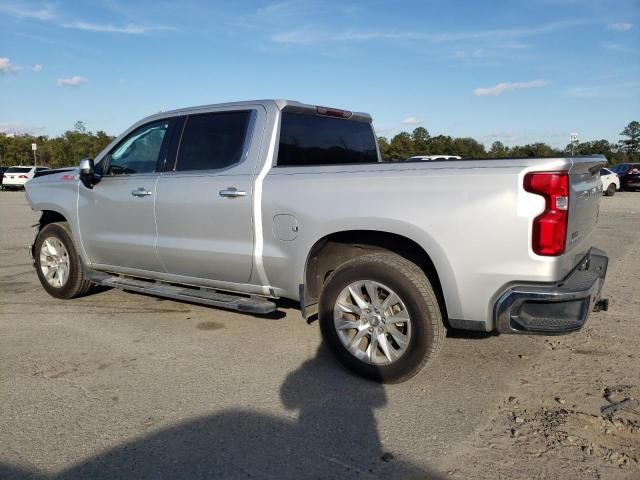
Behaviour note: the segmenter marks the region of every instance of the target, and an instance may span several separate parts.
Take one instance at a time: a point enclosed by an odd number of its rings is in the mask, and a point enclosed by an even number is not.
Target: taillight
[[[543,196],[545,200],[545,211],[534,219],[533,226],[532,249],[537,255],[556,256],[563,254],[565,249],[568,219],[569,195],[569,187],[568,174],[564,172],[536,172],[525,175],[524,186],[526,191]]]
[[[352,117],[352,112],[344,110],[337,109],[325,107],[317,106],[316,109],[317,114],[327,116],[342,118],[346,119]]]
[[[26,179],[29,177],[25,175],[21,175],[17,178],[21,178]]]

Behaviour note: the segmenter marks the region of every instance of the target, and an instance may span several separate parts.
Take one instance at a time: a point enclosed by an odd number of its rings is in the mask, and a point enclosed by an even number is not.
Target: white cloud
[[[637,95],[640,91],[640,81],[628,81],[620,83],[607,85],[589,86],[579,86],[568,89],[567,93],[569,96],[581,98],[596,98],[619,97],[624,97],[632,95]]]
[[[477,96],[498,96],[505,92],[521,89],[538,88],[547,86],[550,82],[539,79],[527,82],[504,82],[488,88],[478,88],[473,91],[473,94]]]
[[[168,30],[175,30],[175,28],[161,25],[144,25],[130,24],[120,25],[95,23],[83,21],[70,21],[60,14],[54,11],[51,7],[39,8],[28,8],[22,5],[17,5],[10,2],[0,0],[0,13],[4,13],[15,18],[39,20],[55,24],[60,27],[74,29],[97,32],[116,33],[139,35],[145,34],[153,31]]]
[[[380,127],[374,127],[374,130],[377,136],[383,136],[387,135],[391,133],[395,130],[393,127],[382,126]]]
[[[31,9],[8,2],[0,2],[0,12],[4,13],[16,18],[23,18],[41,20],[51,20],[56,16],[50,7],[38,8],[33,8]]]
[[[624,53],[635,53],[636,49],[633,48],[628,46],[617,43],[611,42],[604,42],[603,44],[602,42],[602,47],[615,52]]]
[[[436,43],[489,39],[510,39],[522,37],[534,36],[566,30],[591,22],[591,20],[581,19],[574,20],[565,20],[528,27],[472,31],[431,32],[417,31],[351,30],[334,32],[310,27],[305,27],[273,34],[270,38],[272,42],[304,45],[335,42],[386,40],[424,40]]]
[[[159,26],[147,26],[131,24],[120,26],[109,24],[99,24],[80,21],[60,24],[61,27],[95,32],[118,33],[137,35],[141,35],[151,32],[149,31],[166,30],[170,29],[169,27]]]
[[[401,121],[401,124],[406,125],[418,125],[424,122],[423,121],[423,120],[413,116],[410,116]]]
[[[0,74],[8,73],[12,73],[19,69],[18,68],[12,64],[10,59],[5,57],[0,57]]]
[[[38,73],[42,71],[43,70],[43,66],[40,64],[34,64],[31,68],[34,72]]]
[[[607,29],[609,30],[620,31],[626,31],[630,30],[633,26],[633,24],[631,23],[625,22],[622,22],[618,23],[612,23],[607,25]]]
[[[81,76],[74,76],[69,78],[62,78],[57,80],[57,85],[60,86],[76,87],[88,82],[88,78]]]
[[[12,136],[24,134],[33,134],[38,131],[43,129],[43,127],[36,127],[24,125],[23,123],[17,122],[0,122],[0,132],[8,136]]]

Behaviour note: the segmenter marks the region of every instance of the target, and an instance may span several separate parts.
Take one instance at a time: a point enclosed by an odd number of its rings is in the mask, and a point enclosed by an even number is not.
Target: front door
[[[258,142],[251,142],[250,137],[262,124],[264,115],[255,110],[218,109],[211,112],[188,116],[184,121],[175,163],[159,179],[157,188],[156,217],[158,229],[157,252],[168,273],[182,276],[236,283],[249,282],[253,262],[252,188],[253,173]]]
[[[141,126],[129,134],[108,153],[98,165],[98,169],[103,173],[101,181],[90,189],[81,184],[78,205],[79,227],[83,246],[93,266],[110,266],[155,272],[164,272],[155,250],[155,243],[157,234],[154,215],[154,204],[159,173],[157,166],[165,154],[170,120],[163,120]]]

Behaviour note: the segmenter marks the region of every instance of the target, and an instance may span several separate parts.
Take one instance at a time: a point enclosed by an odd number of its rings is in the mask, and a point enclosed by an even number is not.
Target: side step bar
[[[168,298],[202,304],[244,312],[259,314],[267,314],[277,310],[275,303],[261,297],[251,297],[219,292],[215,290],[206,288],[189,288],[161,282],[143,280],[128,277],[112,276],[97,276],[91,279],[99,285]]]

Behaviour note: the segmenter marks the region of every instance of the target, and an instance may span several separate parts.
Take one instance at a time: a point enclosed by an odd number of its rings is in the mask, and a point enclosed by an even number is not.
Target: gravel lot
[[[113,290],[70,301],[54,300],[41,289],[24,247],[32,241],[37,214],[30,211],[22,192],[0,192],[0,432],[0,478],[266,478],[363,478],[640,478],[640,408],[633,401],[640,398],[640,193],[621,193],[603,200],[594,244],[610,254],[610,268],[604,295],[612,299],[609,312],[594,313],[582,333],[561,337],[496,336],[451,332],[437,361],[410,382],[386,387],[356,378],[343,370],[320,345],[319,326],[302,321],[300,313],[283,303],[280,316],[257,317]],[[627,400],[626,408],[602,417],[600,408]]]

